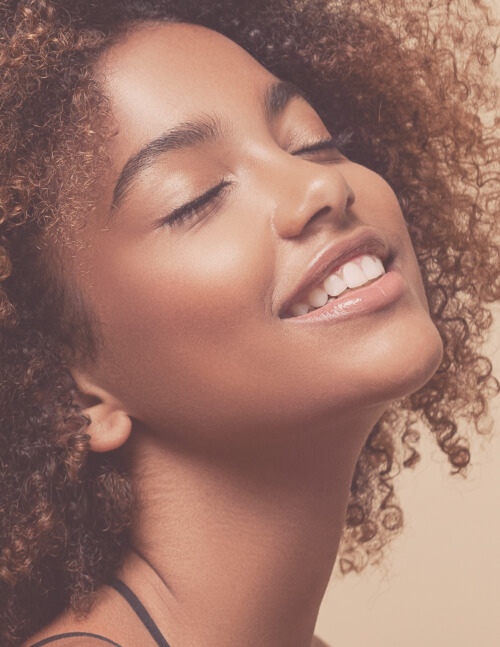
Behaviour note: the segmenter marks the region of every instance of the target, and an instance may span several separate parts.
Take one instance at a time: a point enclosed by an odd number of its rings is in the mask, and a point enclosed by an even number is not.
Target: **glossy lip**
[[[400,299],[406,291],[408,286],[397,264],[392,262],[388,267],[385,273],[367,285],[356,288],[344,295],[334,299],[322,307],[300,316],[285,318],[286,322],[301,324],[323,322],[330,322],[370,313],[384,308]]]
[[[320,252],[313,260],[293,294],[287,298],[281,307],[279,313],[280,318],[289,319],[288,312],[292,305],[304,300],[310,290],[319,285],[321,281],[334,272],[342,265],[360,255],[367,254],[373,254],[379,256],[385,266],[390,254],[389,246],[381,236],[371,230],[364,229],[347,239],[335,242]],[[299,317],[293,317],[293,319],[300,319],[309,315],[303,315]]]

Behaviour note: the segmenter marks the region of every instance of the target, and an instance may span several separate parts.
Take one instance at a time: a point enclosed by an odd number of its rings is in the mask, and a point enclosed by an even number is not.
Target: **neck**
[[[310,647],[321,601],[333,568],[342,531],[351,478],[359,452],[376,419],[343,428],[308,430],[292,442],[267,449],[265,455],[237,453],[215,459],[169,449],[160,437],[145,430],[134,435],[128,453],[133,459],[130,467],[138,498],[137,512],[133,529],[135,556],[129,558],[129,574],[138,594],[149,599],[160,628],[172,643],[181,647],[189,645],[228,647]]]

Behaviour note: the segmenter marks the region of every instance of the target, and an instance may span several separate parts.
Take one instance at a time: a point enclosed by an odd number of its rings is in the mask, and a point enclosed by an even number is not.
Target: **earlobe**
[[[116,449],[125,443],[131,434],[132,422],[129,416],[123,411],[112,408],[104,403],[102,403],[86,409],[84,411],[91,419],[91,423],[87,431],[90,435],[90,450],[96,452],[106,452]]]
[[[116,449],[125,443],[129,437],[132,429],[132,420],[117,400],[105,390],[94,384],[88,377],[77,371],[72,371],[73,377],[80,391],[74,400],[81,404],[83,412],[92,420],[86,432],[90,435],[90,450],[96,452],[106,452]],[[87,401],[94,401],[99,400],[98,404],[86,406]]]

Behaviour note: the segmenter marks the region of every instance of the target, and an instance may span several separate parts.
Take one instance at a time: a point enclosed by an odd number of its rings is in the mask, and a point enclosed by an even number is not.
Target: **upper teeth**
[[[347,262],[326,278],[321,285],[311,290],[308,294],[306,299],[300,302],[293,304],[290,311],[293,316],[299,316],[307,313],[312,309],[318,308],[323,306],[330,300],[329,297],[336,297],[349,288],[353,288],[358,287],[379,276],[385,273],[385,269],[381,260],[378,256],[370,255],[361,255]]]

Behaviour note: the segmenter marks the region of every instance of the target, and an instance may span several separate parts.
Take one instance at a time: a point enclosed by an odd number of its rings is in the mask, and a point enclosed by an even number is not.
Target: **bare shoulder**
[[[117,643],[113,642],[103,637],[97,637],[86,635],[57,634],[35,642],[31,640],[23,644],[22,647],[102,647],[110,646],[122,647]]]
[[[123,637],[133,633],[133,629],[128,626],[128,613],[121,613],[121,599],[111,587],[103,586],[96,591],[94,603],[89,611],[84,615],[78,615],[70,609],[65,610],[20,646],[23,647],[99,647],[114,646],[121,647]],[[117,624],[119,628],[123,627],[123,631],[117,631]]]
[[[311,647],[334,647],[331,645],[329,645],[317,636],[315,635],[312,640]]]
[[[41,647],[47,645],[58,647],[105,647],[105,645],[115,645],[116,647],[120,647],[117,643],[113,642],[108,639],[89,636],[61,634],[59,636],[55,635],[46,638],[38,642],[34,642],[30,641],[23,643],[22,647]],[[310,647],[332,647],[316,636],[314,636]]]

